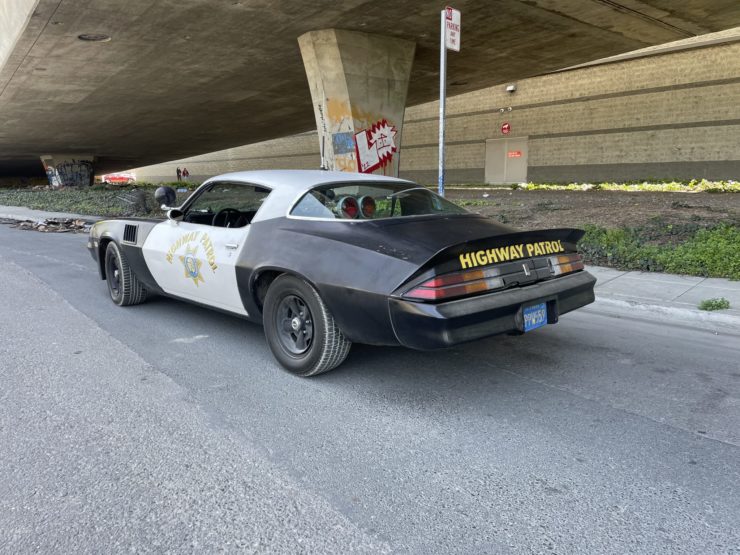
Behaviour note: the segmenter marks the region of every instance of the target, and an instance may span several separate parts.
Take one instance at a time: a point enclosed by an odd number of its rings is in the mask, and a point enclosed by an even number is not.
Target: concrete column
[[[44,166],[49,182],[49,185],[53,188],[79,186],[89,186],[93,184],[94,180],[94,157],[90,155],[64,154],[55,154],[51,155],[42,155],[41,160]]]
[[[401,143],[403,120],[410,74],[415,50],[415,43],[391,37],[334,29],[307,32],[298,39],[310,87],[319,137],[319,148],[323,147],[325,163],[328,169],[353,172],[376,173],[397,176]]]

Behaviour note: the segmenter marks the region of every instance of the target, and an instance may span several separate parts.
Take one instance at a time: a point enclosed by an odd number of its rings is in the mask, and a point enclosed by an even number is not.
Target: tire
[[[127,306],[139,304],[145,301],[147,296],[147,291],[137,278],[127,261],[125,256],[115,242],[111,241],[107,246],[105,256],[105,265],[106,279],[111,298],[116,305],[121,306]]]
[[[299,376],[308,377],[332,370],[345,360],[351,347],[351,342],[345,338],[316,290],[309,284],[303,280],[291,275],[282,275],[275,279],[268,289],[264,303],[263,320],[265,333],[268,344],[277,361],[287,370]]]

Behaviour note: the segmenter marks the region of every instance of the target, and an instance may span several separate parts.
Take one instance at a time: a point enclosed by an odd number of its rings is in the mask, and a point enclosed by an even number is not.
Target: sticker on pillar
[[[395,137],[397,133],[396,127],[388,123],[386,119],[382,119],[374,124],[369,128],[355,134],[355,146],[357,155],[358,169],[361,173],[370,173],[379,168],[387,166],[392,160],[393,154],[398,151],[395,142]]]
[[[344,154],[353,153],[355,150],[355,142],[353,132],[339,132],[332,135],[333,154]]]

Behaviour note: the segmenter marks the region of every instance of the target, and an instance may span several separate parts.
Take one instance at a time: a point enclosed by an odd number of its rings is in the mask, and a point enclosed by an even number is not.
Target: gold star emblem
[[[191,248],[189,246],[184,255],[179,257],[184,267],[185,277],[193,280],[193,281],[197,287],[199,282],[205,282],[200,271],[203,262],[195,257],[197,253],[198,246],[196,245]]]

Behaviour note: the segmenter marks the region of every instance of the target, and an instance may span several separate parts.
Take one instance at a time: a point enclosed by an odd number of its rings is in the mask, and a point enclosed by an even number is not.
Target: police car
[[[436,349],[502,333],[522,334],[556,322],[561,315],[594,301],[595,278],[586,272],[576,246],[584,231],[571,228],[520,232],[463,209],[413,182],[383,176],[321,171],[272,171],[227,173],[205,181],[181,206],[175,206],[175,190],[163,187],[156,191],[167,219],[117,219],[100,221],[91,228],[88,248],[116,306],[141,304],[151,295],[165,295],[224,311],[263,324],[268,345],[279,363],[294,374],[312,376],[335,368],[346,358],[353,342],[377,345],[400,345],[416,349]]]

